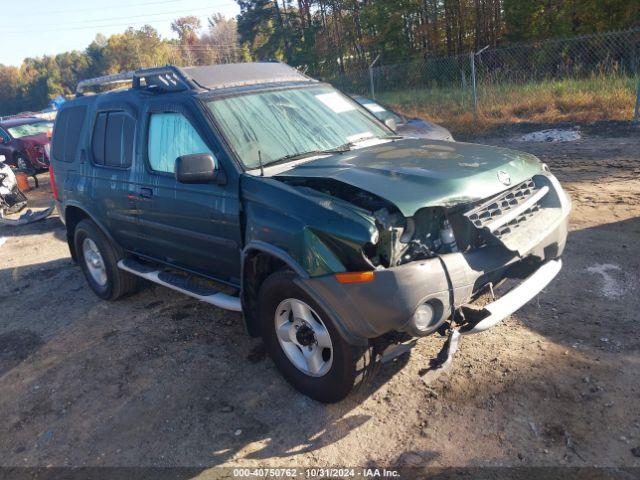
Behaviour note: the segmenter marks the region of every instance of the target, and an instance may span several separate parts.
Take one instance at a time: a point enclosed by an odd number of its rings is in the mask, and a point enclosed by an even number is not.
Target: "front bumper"
[[[570,208],[570,202],[567,196],[563,202],[561,214],[555,222],[547,227],[539,240],[526,251],[518,254],[499,245],[493,245],[462,253],[452,253],[383,270],[377,271],[373,281],[367,283],[339,284],[334,276],[299,279],[299,286],[306,290],[332,317],[348,342],[359,343],[395,331],[406,332],[413,336],[422,336],[434,333],[451,315],[452,311],[468,304],[488,285],[497,284],[525,265],[530,276],[517,287],[495,302],[484,307],[486,317],[470,331],[474,333],[489,328],[515,311],[535,296],[556,276],[562,265],[560,258],[565,248]],[[434,318],[427,330],[417,330],[412,322],[417,308],[427,302],[435,310]]]
[[[468,328],[463,327],[460,331],[461,334],[470,334],[479,333],[492,327],[516,311],[532,299],[553,280],[562,268],[562,261],[559,259],[547,261],[519,285],[497,300],[489,304],[484,306],[483,310],[487,315],[478,322],[472,325]]]

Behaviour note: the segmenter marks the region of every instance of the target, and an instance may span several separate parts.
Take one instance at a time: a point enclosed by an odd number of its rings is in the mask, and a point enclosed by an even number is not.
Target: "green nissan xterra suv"
[[[165,67],[83,81],[78,85],[77,98],[63,105],[56,120],[52,148],[52,189],[66,227],[69,247],[97,296],[110,301],[134,290],[139,276],[217,306],[242,313],[249,334],[262,337],[271,357],[287,380],[306,395],[323,402],[339,401],[364,379],[374,363],[400,350],[397,346],[437,331],[457,340],[459,335],[483,331],[510,315],[544,288],[559,273],[571,202],[547,167],[531,155],[487,146],[400,137],[346,95],[281,63],[253,63],[189,68]],[[505,292],[498,291],[502,282],[515,285]],[[111,91],[89,95],[88,90]]]

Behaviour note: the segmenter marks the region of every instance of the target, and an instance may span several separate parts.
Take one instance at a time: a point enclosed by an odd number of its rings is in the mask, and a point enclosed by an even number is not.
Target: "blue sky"
[[[14,0],[3,2],[0,18],[2,25],[0,36],[3,47],[0,51],[0,64],[18,66],[25,57],[31,57],[54,54],[72,50],[84,50],[99,32],[107,36],[124,31],[128,26],[137,27],[149,24],[158,30],[163,37],[173,37],[170,27],[171,20],[181,16],[194,15],[204,20],[210,15],[218,12],[228,17],[236,16],[239,12],[239,7],[234,0],[100,0],[29,0],[17,1]]]

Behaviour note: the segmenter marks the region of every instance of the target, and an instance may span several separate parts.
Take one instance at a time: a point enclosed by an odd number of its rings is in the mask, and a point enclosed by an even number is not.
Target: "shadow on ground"
[[[24,268],[0,270],[0,306],[6,315],[0,324],[0,446],[0,456],[6,465],[216,465],[245,449],[247,458],[262,459],[307,453],[334,443],[371,419],[369,415],[350,412],[404,366],[406,359],[383,367],[373,382],[339,405],[322,405],[298,394],[284,381],[266,355],[260,341],[246,337],[239,316],[210,307],[160,287],[148,286],[139,293],[114,303],[101,302],[86,288],[80,271],[68,258]]]
[[[563,260],[563,270],[540,298],[529,303],[518,314],[518,318],[529,328],[560,344],[570,347],[584,348],[595,347],[615,351],[617,338],[625,338],[624,344],[619,346],[618,351],[640,351],[640,336],[638,332],[637,313],[640,309],[640,243],[633,239],[640,239],[640,218],[631,219],[570,232]]]
[[[382,368],[374,382],[338,405],[321,405],[297,393],[282,378],[265,354],[260,341],[246,337],[240,316],[204,305],[161,287],[151,286],[121,301],[109,303],[98,300],[86,286],[79,269],[67,258],[13,269],[0,269],[0,444],[0,457],[5,465],[55,465],[192,466],[205,468],[237,459],[277,462],[300,454],[308,458],[374,422],[376,409],[360,407],[407,365],[408,357]],[[494,429],[503,433],[487,443],[487,448],[503,449],[516,457],[523,444],[574,452],[579,444],[584,459],[597,454],[592,440],[607,421],[618,425],[634,414],[633,405],[621,405],[618,410],[604,406],[610,399],[597,392],[598,385],[607,385],[611,364],[593,358],[636,358],[639,347],[637,323],[640,244],[628,240],[639,238],[640,222],[638,218],[570,233],[563,272],[541,297],[521,310],[516,317],[526,328],[510,324],[465,342],[455,373],[438,386],[439,398],[430,398],[424,389],[394,391],[390,420],[396,432],[406,420],[441,422],[446,432],[412,440],[406,449],[429,463],[439,459],[430,447],[437,438],[454,439],[483,434],[480,429]],[[556,350],[537,355],[514,356],[517,348],[530,349],[529,337],[518,334],[505,343],[504,336],[513,330],[544,336],[571,355]],[[376,446],[388,426],[368,429],[377,436],[367,444]],[[459,410],[472,413],[474,422],[462,422]],[[632,398],[630,390],[618,389],[616,398]],[[502,402],[503,411],[498,417],[491,412]],[[397,462],[412,462],[408,453]],[[604,380],[583,380],[595,376]]]

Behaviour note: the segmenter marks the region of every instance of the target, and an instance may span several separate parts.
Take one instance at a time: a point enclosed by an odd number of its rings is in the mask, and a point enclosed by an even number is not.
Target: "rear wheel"
[[[259,307],[261,324],[265,345],[274,362],[285,378],[302,393],[316,400],[326,403],[333,403],[341,400],[363,382],[369,371],[372,357],[372,348],[353,346],[346,342],[338,332],[331,319],[315,300],[295,284],[293,273],[281,271],[270,275],[262,284],[259,295]]]
[[[108,239],[91,220],[81,220],[77,225],[74,232],[74,244],[78,260],[87,281],[96,295],[104,300],[114,300],[134,290],[136,286],[136,277],[118,268],[117,263],[122,258]]]

